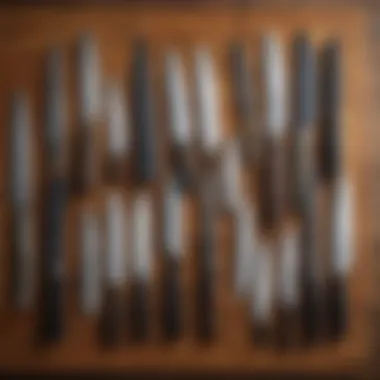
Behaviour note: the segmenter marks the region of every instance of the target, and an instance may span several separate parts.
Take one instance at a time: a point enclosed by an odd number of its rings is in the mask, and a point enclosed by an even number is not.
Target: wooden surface
[[[370,15],[359,8],[301,8],[293,10],[216,9],[212,8],[184,10],[136,9],[117,6],[110,8],[97,7],[8,9],[0,13],[0,184],[2,198],[0,220],[0,250],[1,254],[0,277],[0,368],[11,370],[30,369],[49,370],[162,370],[275,371],[349,372],[359,370],[365,365],[369,353],[371,333],[369,321],[369,311],[371,304],[371,253],[373,241],[373,223],[371,209],[371,195],[373,150],[371,145],[371,77],[369,28],[368,23]],[[153,299],[152,343],[144,347],[122,347],[109,351],[100,348],[97,341],[95,320],[81,315],[77,306],[77,277],[76,264],[78,260],[75,235],[77,212],[83,201],[76,197],[71,201],[67,221],[67,322],[65,339],[58,345],[47,348],[36,347],[34,335],[36,311],[25,313],[10,310],[7,299],[9,276],[9,246],[7,236],[9,209],[6,198],[8,139],[7,125],[10,95],[13,90],[24,88],[31,94],[34,126],[40,142],[42,134],[42,86],[44,57],[48,48],[57,44],[63,47],[67,55],[67,67],[71,109],[70,128],[75,129],[75,45],[80,34],[90,30],[99,43],[104,75],[128,82],[130,58],[130,46],[136,36],[145,36],[151,44],[156,94],[159,100],[162,93],[162,73],[163,53],[168,46],[175,46],[183,51],[190,65],[192,47],[198,44],[209,44],[217,60],[221,84],[225,135],[232,133],[234,123],[227,55],[229,43],[236,38],[244,40],[254,53],[259,37],[264,31],[279,30],[287,43],[295,32],[301,29],[308,29],[317,45],[331,35],[340,38],[343,45],[344,79],[343,116],[344,155],[347,172],[355,186],[356,216],[356,249],[357,257],[350,282],[350,307],[351,325],[350,332],[343,342],[325,347],[321,346],[307,350],[297,350],[287,354],[254,349],[247,336],[248,320],[243,304],[235,298],[231,284],[231,254],[225,247],[218,252],[217,285],[218,330],[219,336],[215,343],[208,347],[200,347],[193,338],[190,324],[182,341],[172,345],[163,345],[159,340],[157,307],[158,299]],[[188,305],[192,304],[193,290],[191,283],[192,251],[189,237],[189,249],[184,265],[185,300]],[[159,278],[154,278],[152,289],[158,288]],[[94,197],[102,196],[107,189],[101,188]],[[227,246],[221,236],[220,248]],[[159,127],[163,132],[166,125],[162,122]],[[191,316],[191,306],[187,306],[187,310]],[[164,167],[164,154],[160,162]],[[38,158],[42,162],[42,151]]]

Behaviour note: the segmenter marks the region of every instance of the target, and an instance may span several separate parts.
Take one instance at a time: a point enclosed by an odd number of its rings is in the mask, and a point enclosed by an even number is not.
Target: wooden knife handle
[[[180,267],[178,259],[174,258],[167,254],[165,261],[164,275],[163,300],[163,317],[165,338],[169,340],[175,340],[180,337],[182,329],[182,319],[181,296]]]
[[[130,324],[130,335],[131,341],[137,343],[146,341],[148,339],[149,331],[149,306],[148,285],[142,281],[137,279],[132,283],[130,297]]]
[[[328,316],[327,320],[329,337],[334,340],[340,338],[347,332],[348,328],[348,294],[347,285],[344,279],[337,276],[329,279],[327,287],[327,306]]]
[[[46,206],[44,222],[44,232],[45,236],[43,254],[42,310],[41,319],[42,336],[43,340],[50,342],[57,341],[62,337],[64,322],[64,308],[63,304],[64,298],[64,287],[63,283],[64,259],[63,245],[64,241],[64,218],[66,206],[67,192],[67,185],[64,179],[58,178],[52,180],[48,188],[46,200]]]

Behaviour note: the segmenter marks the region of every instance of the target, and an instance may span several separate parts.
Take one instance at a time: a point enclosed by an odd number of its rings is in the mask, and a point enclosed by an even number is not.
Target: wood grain
[[[368,315],[371,299],[371,254],[374,226],[371,210],[372,159],[373,155],[371,140],[371,92],[369,54],[370,48],[368,23],[370,14],[360,8],[311,7],[294,10],[282,8],[248,8],[218,9],[213,7],[184,9],[158,8],[151,9],[116,6],[108,8],[99,6],[55,7],[46,6],[42,8],[21,7],[4,9],[0,14],[0,191],[1,196],[0,217],[0,295],[0,368],[17,371],[22,370],[99,370],[225,371],[264,371],[353,372],[362,368],[367,359],[371,333]],[[43,98],[42,87],[44,57],[48,48],[57,44],[65,50],[70,92],[70,128],[72,133],[76,127],[75,46],[79,35],[85,31],[91,31],[99,43],[104,74],[129,83],[130,47],[135,37],[143,36],[149,39],[154,67],[154,79],[157,99],[162,97],[163,54],[168,46],[176,46],[184,53],[190,66],[192,48],[198,44],[208,44],[217,59],[222,93],[224,130],[225,136],[232,133],[235,121],[232,109],[230,76],[227,57],[229,44],[233,39],[243,39],[251,51],[252,59],[256,59],[258,37],[264,32],[273,29],[280,32],[289,47],[292,35],[300,29],[307,29],[317,45],[330,36],[341,38],[343,47],[344,72],[343,123],[344,156],[347,172],[355,186],[356,216],[356,246],[357,258],[350,282],[350,307],[351,325],[350,332],[343,343],[283,354],[269,350],[255,350],[250,344],[247,312],[243,304],[234,296],[231,284],[231,254],[226,247],[228,239],[228,225],[221,226],[217,270],[217,307],[220,317],[218,323],[219,336],[213,346],[200,347],[194,339],[189,322],[183,341],[169,345],[163,345],[157,332],[158,314],[156,300],[153,317],[156,331],[149,345],[138,347],[123,346],[107,352],[98,345],[96,321],[80,315],[77,303],[78,251],[75,233],[78,210],[84,202],[97,201],[108,189],[103,186],[86,199],[72,198],[67,217],[67,297],[66,336],[59,345],[46,348],[37,346],[34,337],[36,310],[26,313],[11,311],[7,299],[9,276],[9,242],[7,231],[9,220],[9,206],[6,192],[9,132],[7,127],[10,94],[13,90],[24,88],[30,93],[35,131],[41,143],[43,130],[42,115]],[[192,226],[190,230],[188,254],[183,265],[186,307],[190,316],[194,296],[192,282],[193,253],[191,247]],[[152,292],[159,287],[159,278],[155,275]],[[158,129],[164,137],[165,126],[162,121]],[[42,164],[42,152],[38,152],[38,160]],[[164,151],[160,162],[164,169]]]

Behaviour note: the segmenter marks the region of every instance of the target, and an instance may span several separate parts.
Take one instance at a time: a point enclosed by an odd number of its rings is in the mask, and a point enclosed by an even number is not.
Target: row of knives
[[[256,344],[271,342],[276,335],[284,342],[294,339],[296,329],[304,342],[313,343],[326,333],[333,339],[344,336],[348,325],[348,277],[352,267],[354,242],[352,186],[344,169],[341,124],[341,50],[338,41],[327,41],[319,52],[305,32],[295,36],[289,66],[281,38],[274,33],[265,35],[260,42],[259,73],[254,72],[245,44],[235,42],[230,49],[230,78],[236,127],[233,134],[224,138],[221,95],[216,67],[210,50],[202,46],[195,50],[193,72],[176,49],[169,50],[164,59],[165,107],[159,109],[153,86],[148,44],[141,39],[133,47],[130,97],[126,96],[121,80],[105,81],[102,77],[99,51],[91,35],[81,36],[78,51],[78,114],[74,145],[69,150],[68,105],[63,51],[56,47],[48,54],[45,77],[42,214],[36,214],[36,136],[31,122],[28,95],[20,90],[13,96],[11,110],[11,145],[10,194],[12,217],[13,298],[17,307],[28,308],[36,301],[39,288],[41,335],[44,341],[58,341],[64,332],[64,296],[65,290],[64,225],[70,195],[79,190],[84,200],[106,183],[108,187],[101,211],[85,206],[81,212],[81,288],[79,292],[83,312],[100,316],[103,338],[109,343],[116,342],[124,320],[122,291],[127,283],[132,285],[128,306],[132,334],[136,340],[148,340],[149,302],[153,261],[157,260],[153,225],[157,215],[153,189],[160,188],[162,212],[163,290],[163,328],[168,339],[181,338],[184,297],[180,278],[184,252],[184,199],[190,195],[197,205],[195,247],[197,259],[195,281],[197,310],[196,318],[200,340],[210,340],[216,335],[215,264],[218,259],[216,225],[220,217],[230,218],[235,243],[233,247],[236,293],[249,306],[252,323],[252,335]],[[165,176],[158,163],[159,143],[165,146]],[[39,245],[35,228],[41,219],[44,238]],[[165,128],[159,127],[158,112],[165,115]],[[133,192],[128,207],[123,194],[125,190]],[[319,225],[324,228],[325,244],[320,244]],[[40,287],[36,267],[40,260],[42,264]],[[326,206],[321,207],[318,199],[322,188]]]

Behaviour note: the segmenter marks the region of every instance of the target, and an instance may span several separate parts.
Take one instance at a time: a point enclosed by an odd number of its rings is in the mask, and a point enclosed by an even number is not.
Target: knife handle
[[[203,238],[199,250],[199,262],[197,288],[197,317],[196,321],[197,329],[197,334],[200,340],[205,341],[211,341],[215,334],[215,295],[213,289],[213,284],[214,278],[212,271],[212,257],[214,253],[213,250],[214,248],[210,238]]]
[[[182,328],[181,319],[182,315],[181,300],[180,267],[178,260],[168,253],[165,259],[164,278],[164,285],[163,294],[164,298],[163,307],[163,312],[164,332],[166,340],[175,340],[179,338]]]
[[[130,319],[131,325],[130,336],[132,341],[137,343],[146,341],[148,337],[149,331],[149,319],[148,321],[149,313],[149,306],[148,285],[144,282],[137,279],[133,281],[131,288],[130,299]]]
[[[64,241],[64,216],[66,207],[67,191],[66,181],[62,178],[55,178],[49,184],[46,201],[45,222],[44,229],[45,233],[43,265],[43,276],[44,274],[42,291],[43,299],[43,306],[41,318],[43,340],[50,342],[58,341],[61,337],[63,332],[64,318],[64,307],[63,303],[64,299],[63,273],[64,259],[63,245]]]
[[[101,340],[104,345],[108,347],[116,346],[120,341],[122,333],[122,324],[123,316],[121,304],[121,299],[119,289],[110,287],[107,290],[105,295],[103,311],[102,315],[100,329],[101,327]]]
[[[172,160],[174,168],[174,173],[177,180],[181,187],[185,191],[190,191],[194,185],[194,169],[191,162],[191,158],[189,153],[186,147],[182,146],[174,146],[172,153]]]
[[[301,297],[301,319],[302,339],[305,345],[309,345],[317,342],[321,338],[323,319],[323,312],[321,300],[322,294],[321,289],[317,282],[312,280],[306,280],[302,282]]]
[[[273,332],[270,323],[261,323],[253,322],[252,338],[255,346],[260,347],[267,347],[271,344]]]
[[[260,214],[261,224],[264,230],[271,230],[277,226],[283,214],[285,198],[285,173],[286,167],[284,150],[281,141],[278,145],[272,142],[268,142],[267,151],[262,160],[259,171],[260,180],[259,193],[260,200],[259,204],[261,208]]]
[[[277,341],[279,349],[286,349],[284,348],[294,347],[298,341],[298,337],[299,329],[298,330],[299,322],[299,313],[298,308],[294,307],[285,306],[281,306],[278,311],[277,320]]]
[[[340,338],[347,332],[348,328],[348,297],[347,286],[344,279],[341,277],[337,276],[329,279],[327,287],[327,292],[328,330],[328,334],[330,338],[334,340]]]

